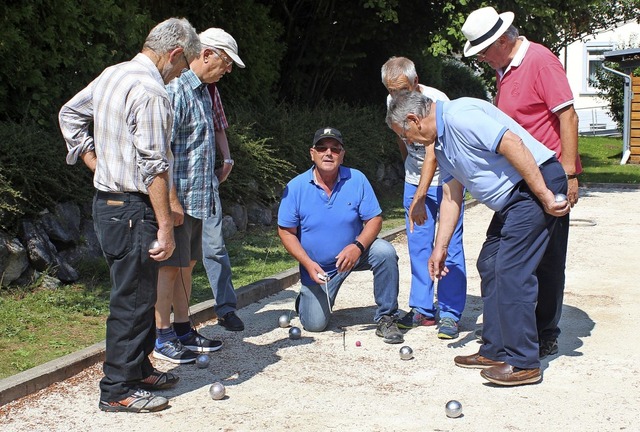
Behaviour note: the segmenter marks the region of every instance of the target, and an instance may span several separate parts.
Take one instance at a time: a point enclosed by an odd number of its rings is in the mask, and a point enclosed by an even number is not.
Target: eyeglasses
[[[186,57],[186,56],[183,51],[183,57],[186,64],[186,69],[189,69],[190,67],[190,65],[187,58]]]
[[[224,61],[227,67],[231,66],[233,64],[233,60],[229,57],[225,55],[224,55],[216,50],[213,50],[213,51],[218,57]]]
[[[406,143],[407,141],[406,133],[407,131],[407,122],[406,118],[403,122],[402,127],[402,132],[400,135],[400,139],[404,142]]]
[[[319,145],[313,147],[313,149],[317,152],[321,154],[326,152],[328,149],[332,153],[336,155],[340,154],[343,150],[343,148],[341,147],[334,147]]]
[[[487,53],[488,53],[489,49],[495,44],[493,43],[492,43],[484,49],[478,53],[477,54],[478,58],[479,57],[485,58]]]

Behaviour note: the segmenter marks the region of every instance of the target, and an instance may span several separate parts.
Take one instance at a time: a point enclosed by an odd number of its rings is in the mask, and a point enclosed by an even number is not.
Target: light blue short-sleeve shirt
[[[493,210],[498,211],[505,205],[514,186],[523,179],[515,168],[506,158],[496,152],[498,146],[504,134],[509,130],[520,137],[531,152],[537,164],[541,165],[556,154],[534,138],[516,122],[493,105],[483,100],[471,98],[461,98],[448,102],[437,101],[435,105],[436,112],[437,140],[435,146],[435,151],[443,183],[455,178],[477,199]]]

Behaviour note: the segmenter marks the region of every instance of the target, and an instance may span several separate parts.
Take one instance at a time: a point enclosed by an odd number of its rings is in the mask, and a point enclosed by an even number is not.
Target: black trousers
[[[130,193],[108,193],[98,191],[93,200],[93,215],[95,230],[103,252],[109,266],[111,280],[110,309],[106,330],[106,355],[103,367],[104,376],[100,382],[101,401],[117,401],[127,397],[136,391],[138,382],[153,373],[153,367],[148,357],[154,348],[155,334],[155,306],[157,295],[158,265],[150,257],[148,252],[150,243],[156,238],[158,228],[154,213],[147,195]]]

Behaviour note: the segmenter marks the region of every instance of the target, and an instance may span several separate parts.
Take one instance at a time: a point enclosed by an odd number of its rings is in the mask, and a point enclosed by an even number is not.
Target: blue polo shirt
[[[344,247],[353,242],[363,229],[363,222],[381,214],[379,203],[369,182],[362,172],[342,165],[339,169],[339,176],[330,197],[315,182],[312,168],[292,179],[284,190],[278,213],[278,225],[284,228],[298,228],[297,236],[309,257],[319,264],[328,275],[336,274],[336,257]],[[300,266],[301,280],[304,285],[315,284],[304,267]]]
[[[495,211],[501,210],[506,203],[514,186],[523,179],[515,168],[506,158],[495,151],[507,129],[519,136],[530,151],[539,166],[556,154],[534,138],[516,122],[493,105],[483,100],[471,98],[461,98],[448,102],[436,101],[436,113],[437,139],[435,145],[435,154],[441,173],[443,184],[454,178],[464,185],[471,195]]]

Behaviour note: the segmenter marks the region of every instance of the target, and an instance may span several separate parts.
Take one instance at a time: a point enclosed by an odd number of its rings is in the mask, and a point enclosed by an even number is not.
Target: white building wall
[[[640,46],[640,25],[635,20],[632,22],[620,23],[617,27],[586,37],[581,41],[575,42],[560,52],[559,57],[565,68],[570,85],[574,95],[574,105],[579,117],[579,132],[583,134],[596,133],[604,133],[616,130],[617,126],[609,114],[607,101],[597,97],[596,90],[589,85],[589,68],[593,69],[599,67],[599,63],[602,59],[601,54],[603,52],[628,48],[630,43],[634,46]],[[620,86],[625,82],[620,77]]]

